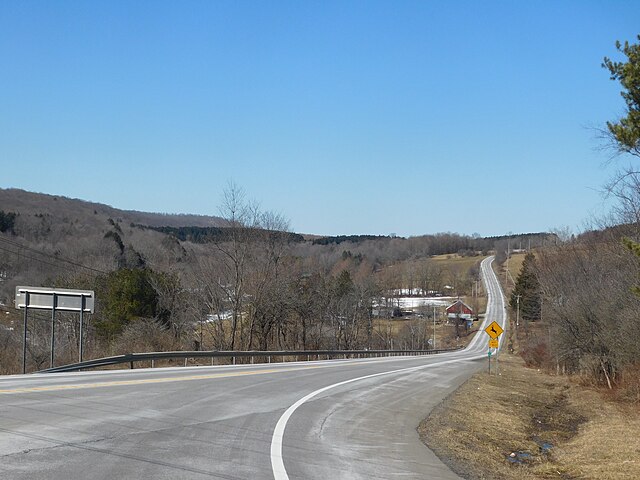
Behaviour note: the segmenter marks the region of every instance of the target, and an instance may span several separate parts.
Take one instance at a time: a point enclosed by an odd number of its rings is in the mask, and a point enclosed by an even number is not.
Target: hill
[[[73,219],[82,223],[94,224],[96,220],[100,222],[107,218],[111,218],[125,224],[138,224],[153,227],[218,227],[224,225],[221,217],[187,214],[172,214],[143,212],[131,210],[120,210],[107,205],[61,196],[30,192],[18,189],[0,189],[0,210],[29,216],[42,215],[60,219]]]
[[[43,286],[95,290],[97,307],[87,330],[87,355],[94,357],[136,351],[206,348],[223,349],[282,349],[382,347],[404,345],[408,348],[427,338],[416,326],[391,331],[371,322],[369,305],[379,302],[386,292],[404,288],[419,287],[426,291],[442,291],[446,285],[454,285],[456,295],[469,295],[477,279],[474,266],[490,249],[506,250],[520,244],[517,236],[488,239],[449,232],[408,238],[360,235],[329,237],[309,237],[284,231],[288,222],[272,212],[257,212],[258,223],[226,222],[221,218],[190,215],[169,215],[121,210],[92,202],[13,189],[0,190],[0,305],[0,362],[0,373],[17,372],[20,345],[22,341],[20,315],[10,307],[17,285]],[[29,330],[29,370],[39,369],[47,362],[50,328],[45,316],[35,314]],[[77,317],[60,315],[57,336],[65,340],[55,363],[75,358],[74,345],[78,345]],[[533,246],[552,240],[548,234],[522,235],[522,245]],[[429,262],[435,255],[453,256],[467,267],[456,268],[448,262]],[[340,319],[351,318],[346,326]]]
[[[107,205],[59,196],[31,192],[15,189],[0,189],[0,301],[7,301],[12,298],[14,285],[74,285],[82,275],[94,275],[124,268],[149,267],[163,271],[173,269],[176,264],[185,264],[189,253],[176,238],[153,229],[168,228],[216,228],[224,222],[218,217],[153,213],[120,210]]]
[[[0,189],[0,301],[7,301],[12,297],[15,284],[71,286],[77,284],[79,275],[106,273],[120,269],[145,267],[164,272],[181,272],[188,276],[204,262],[219,262],[215,244],[230,241],[224,219],[212,216],[152,213],[117,209],[110,206],[88,201],[15,189]],[[497,248],[504,251],[522,246],[537,247],[553,241],[556,235],[543,233],[484,238],[447,232],[407,238],[365,235],[321,236],[304,236],[293,232],[271,236],[288,244],[287,257],[318,263],[328,272],[335,275],[346,268],[363,276],[380,271],[386,266],[444,254],[475,256]],[[252,237],[251,231],[246,231],[244,237]]]

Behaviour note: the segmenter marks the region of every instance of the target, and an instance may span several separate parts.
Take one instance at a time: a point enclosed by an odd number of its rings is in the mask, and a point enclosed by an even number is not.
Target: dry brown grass
[[[606,402],[599,393],[570,382],[566,377],[551,376],[536,370],[525,368],[521,359],[502,353],[500,363],[500,375],[487,376],[486,370],[477,374],[433,412],[418,428],[425,443],[456,471],[467,478],[492,479],[565,478],[604,479],[625,479],[640,478],[640,440],[637,435],[640,427],[639,410]],[[511,452],[524,452],[530,455],[518,464],[513,464],[508,460]],[[549,443],[554,446],[545,454],[541,448],[542,443]]]
[[[640,441],[637,436],[640,429],[640,416],[637,408],[603,402],[600,394],[593,391],[582,391],[579,402],[589,413],[590,421],[582,426],[578,435],[560,449],[557,456],[559,461],[567,465],[567,472],[575,478],[595,478],[604,480],[623,479],[640,479]]]
[[[377,273],[378,277],[384,280],[397,283],[394,288],[407,287],[408,272],[415,271],[419,271],[423,267],[431,267],[442,271],[441,284],[453,284],[463,279],[466,279],[470,270],[481,262],[484,257],[480,256],[462,256],[455,254],[434,256],[429,258],[412,259],[403,261],[385,268]]]
[[[444,271],[452,271],[460,274],[468,272],[471,268],[485,258],[481,256],[462,256],[455,254],[451,254],[447,255],[442,255],[434,256],[425,260],[426,264],[431,264],[439,267]]]
[[[526,253],[512,253],[507,264],[506,260],[501,266],[494,262],[493,267],[507,297],[508,298],[522,267]],[[507,265],[508,267],[508,274],[507,271]]]
[[[516,280],[519,274],[523,264],[526,253],[512,253],[509,259],[509,278],[515,280]]]

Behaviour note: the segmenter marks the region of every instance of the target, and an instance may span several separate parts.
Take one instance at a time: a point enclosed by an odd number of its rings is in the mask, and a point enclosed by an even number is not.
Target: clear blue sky
[[[624,112],[618,86],[600,66],[603,56],[616,56],[615,40],[634,40],[640,31],[640,2],[634,1],[204,1],[5,1],[0,2],[0,185],[106,203],[118,208],[175,213],[218,214],[222,191],[231,179],[265,208],[284,214],[295,231],[320,234],[396,234],[404,236],[449,231],[487,235],[540,231],[565,225],[578,230],[586,219],[605,210],[599,190],[612,172],[593,130]]]

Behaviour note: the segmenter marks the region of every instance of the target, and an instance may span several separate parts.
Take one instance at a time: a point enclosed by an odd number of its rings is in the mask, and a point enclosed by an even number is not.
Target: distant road
[[[415,428],[428,412],[479,368],[485,365],[487,336],[480,333],[464,351],[431,356],[292,363],[246,366],[167,368],[0,377],[0,479],[118,479],[125,478],[182,479],[324,479],[458,478],[419,441]],[[490,258],[482,262],[482,270],[490,297],[487,317],[504,325],[504,298],[490,266]]]

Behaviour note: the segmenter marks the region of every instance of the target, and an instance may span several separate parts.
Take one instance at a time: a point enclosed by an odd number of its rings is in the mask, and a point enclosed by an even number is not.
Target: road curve
[[[0,478],[15,479],[153,478],[158,479],[321,479],[458,478],[419,442],[415,427],[430,410],[484,364],[478,360],[486,358],[486,335],[480,334],[465,350],[435,356],[292,363],[247,366],[167,368],[0,377]],[[489,298],[487,320],[505,324],[504,298],[490,265],[491,257],[482,261],[482,272]]]

